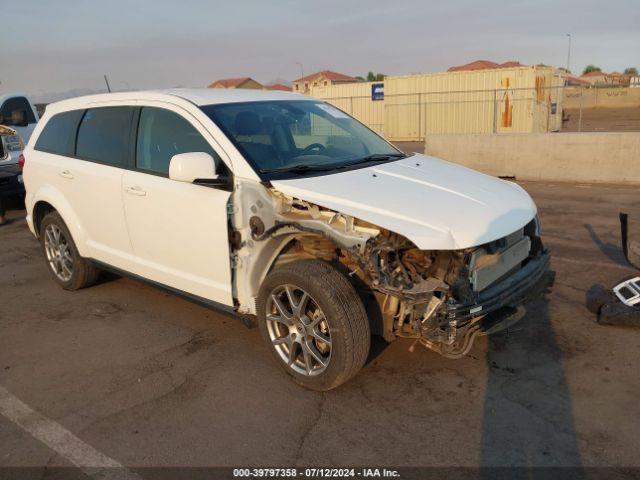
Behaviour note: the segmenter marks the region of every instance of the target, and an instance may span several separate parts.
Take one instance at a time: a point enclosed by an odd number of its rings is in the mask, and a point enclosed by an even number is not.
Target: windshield
[[[401,152],[356,120],[331,105],[321,102],[299,100],[295,101],[266,101],[210,105],[201,108],[229,137],[261,176],[270,178],[279,173],[298,174],[314,171],[330,171],[350,167],[354,165],[395,159],[405,156]]]

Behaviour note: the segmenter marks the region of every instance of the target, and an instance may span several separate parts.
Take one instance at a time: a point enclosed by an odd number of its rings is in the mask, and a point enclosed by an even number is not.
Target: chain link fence
[[[394,141],[422,141],[428,134],[459,133],[522,133],[602,131],[640,131],[640,88],[614,87],[555,86],[551,87],[538,86],[533,88],[511,88],[459,91],[431,92],[385,95],[383,100],[374,100],[369,96],[333,97],[324,99],[357,118],[374,130]]]

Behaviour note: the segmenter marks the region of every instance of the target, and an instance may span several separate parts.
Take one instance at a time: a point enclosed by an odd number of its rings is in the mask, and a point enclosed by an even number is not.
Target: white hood
[[[480,245],[508,235],[527,224],[536,215],[536,207],[529,195],[517,184],[486,175],[456,164],[419,154],[400,160],[366,168],[307,178],[272,181],[272,185],[284,194],[361,219],[407,237],[420,249],[429,250],[461,249]]]

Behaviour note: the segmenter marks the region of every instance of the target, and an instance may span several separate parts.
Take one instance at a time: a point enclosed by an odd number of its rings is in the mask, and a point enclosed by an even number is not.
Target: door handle
[[[126,190],[127,193],[132,195],[141,196],[146,196],[146,191],[141,188],[142,187],[137,186],[133,186],[131,187],[127,187]]]
[[[64,178],[71,179],[75,178],[74,177],[72,173],[68,170],[63,170],[59,172],[59,175]]]

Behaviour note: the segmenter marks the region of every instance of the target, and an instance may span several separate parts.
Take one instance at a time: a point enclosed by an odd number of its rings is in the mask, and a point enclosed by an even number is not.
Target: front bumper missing
[[[549,270],[549,253],[545,250],[539,256],[529,260],[525,266],[515,273],[497,284],[479,293],[474,303],[460,304],[448,304],[446,314],[449,321],[454,321],[459,324],[471,321],[475,318],[484,316],[485,324],[493,323],[490,314],[495,313],[504,315],[500,310],[508,309],[513,310],[527,302],[541,296],[546,290],[552,286],[555,278],[555,272]]]
[[[492,334],[512,326],[526,314],[526,303],[540,297],[552,286],[555,278],[555,272],[549,270],[549,254],[545,251],[536,257],[529,260],[522,269],[495,285],[478,294],[474,303],[464,304],[448,304],[445,314],[446,322],[445,329],[427,330],[417,341],[445,357],[454,359],[463,357],[469,352],[475,340],[479,336]]]

